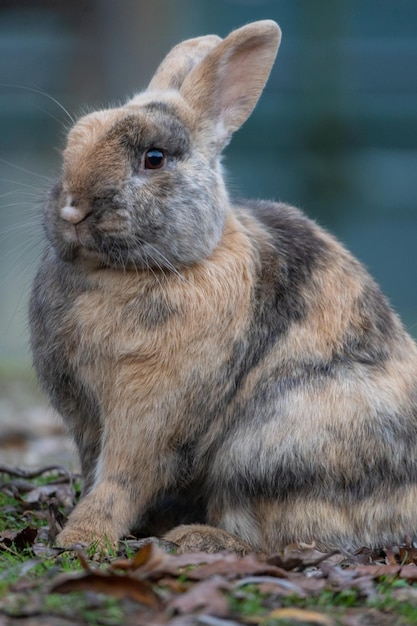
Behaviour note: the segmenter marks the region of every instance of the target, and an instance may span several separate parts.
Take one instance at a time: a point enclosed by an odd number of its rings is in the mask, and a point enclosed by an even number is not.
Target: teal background
[[[336,234],[370,269],[413,334],[417,333],[417,0],[156,0],[144,2],[140,0],[0,0],[0,368],[5,369],[28,368],[27,298],[42,242],[41,208],[45,191],[58,172],[65,133],[71,122],[64,108],[74,117],[96,108],[120,103],[146,86],[160,60],[178,40],[212,32],[222,35],[251,20],[273,18],[283,30],[282,45],[269,82],[255,112],[228,147],[224,161],[232,194],[280,200],[300,206],[309,215]]]

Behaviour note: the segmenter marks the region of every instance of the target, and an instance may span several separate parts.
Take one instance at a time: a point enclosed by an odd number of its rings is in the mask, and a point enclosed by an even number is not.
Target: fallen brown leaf
[[[50,589],[51,593],[61,593],[65,594],[75,591],[91,591],[108,595],[121,599],[129,598],[137,602],[156,609],[161,607],[159,598],[148,583],[128,575],[119,575],[115,573],[99,572],[89,571],[76,576],[66,577],[52,586]]]
[[[181,614],[186,614],[198,612],[206,612],[211,615],[220,616],[227,616],[230,612],[229,604],[223,591],[229,590],[230,586],[222,577],[215,576],[215,577],[196,583],[187,591],[173,600],[168,604],[168,608],[172,609]]]
[[[206,553],[202,552],[194,553],[186,553],[178,555],[167,554],[163,552],[163,558],[159,564],[156,563],[154,569],[147,569],[146,575],[147,579],[158,580],[168,575],[173,576],[178,576],[184,573],[188,575],[191,571],[195,571],[189,569],[192,567],[218,563],[224,561],[226,555],[219,553]],[[144,570],[140,570],[138,574],[142,575]],[[155,549],[157,555],[158,553]]]
[[[411,546],[404,547],[400,547],[399,550],[399,555],[398,555],[400,563],[404,565],[407,564],[412,564],[417,565],[417,549]]]
[[[384,576],[388,576],[397,577],[412,582],[417,581],[417,569],[416,565],[377,565],[359,566],[354,570],[360,575],[368,575],[375,579]]]
[[[62,514],[57,505],[57,499],[52,497],[48,505],[48,509],[46,513],[46,518],[48,522],[48,533],[49,539],[53,544],[57,536],[62,529],[65,524],[66,520],[65,516]]]
[[[327,577],[328,584],[335,591],[340,591],[348,589],[354,589],[363,597],[369,599],[375,598],[376,594],[372,575],[361,569],[367,566],[363,566],[352,568],[342,568],[338,566],[323,568],[323,572]]]
[[[86,556],[82,550],[78,548],[75,549],[76,554],[81,566],[86,572],[90,572],[92,571]]]
[[[315,566],[332,557],[339,554],[339,550],[334,550],[328,553],[324,553],[316,549],[314,545],[302,544],[295,543],[289,545],[277,553],[269,556],[266,560],[269,564],[274,565],[288,571],[290,571],[296,568],[303,568]]]
[[[136,554],[132,561],[132,569],[137,569],[148,563],[151,558],[152,554],[156,552],[157,549],[155,547],[152,543],[148,543],[143,546]]]
[[[193,566],[200,566],[204,564],[216,563],[217,562],[224,561],[225,555],[221,553],[193,552],[177,555],[167,555],[167,563],[171,563],[175,566],[177,570]]]
[[[27,493],[24,497],[25,502],[31,504],[41,502],[46,502],[51,496],[55,495],[57,487],[53,485],[48,484],[48,485],[37,486]]]
[[[9,531],[5,530],[0,533],[0,550],[1,548],[1,544],[6,547],[10,547],[13,545],[16,550],[22,550],[33,545],[37,536],[38,532],[36,528],[28,526],[21,530],[15,531]]]
[[[335,623],[333,619],[326,615],[315,611],[293,608],[280,608],[274,610],[262,619],[259,624],[273,619],[280,620],[290,620],[294,622],[298,622],[304,624],[316,624],[322,626],[334,626]]]
[[[388,547],[384,549],[385,553],[385,561],[387,565],[395,565],[399,564],[397,557],[397,555],[392,547]]]
[[[119,570],[126,571],[136,572],[136,575],[142,578],[148,577],[157,570],[160,571],[168,557],[168,555],[151,541],[142,546],[132,559],[117,559],[111,563],[110,568],[115,571]]]
[[[132,563],[132,569],[141,573],[141,575],[148,576],[153,572],[162,568],[169,557],[170,556],[153,542],[150,542],[144,545],[141,549],[135,556]]]
[[[380,549],[375,549],[364,547],[362,547],[351,555],[346,557],[345,561],[347,564],[358,565],[365,565],[375,563],[380,563],[382,564],[386,562],[386,554],[384,550]]]
[[[283,596],[296,595],[299,597],[305,597],[306,594],[300,585],[298,585],[295,581],[271,576],[248,576],[235,582],[234,588],[238,588],[247,585],[257,585],[261,593],[271,593]]]
[[[281,578],[287,578],[288,574],[285,570],[260,560],[256,555],[252,554],[246,556],[242,558],[234,554],[224,554],[222,559],[196,568],[186,573],[189,578],[195,580],[201,580],[214,575],[221,575],[226,578],[232,578],[237,576],[254,575],[266,575],[275,576]]]

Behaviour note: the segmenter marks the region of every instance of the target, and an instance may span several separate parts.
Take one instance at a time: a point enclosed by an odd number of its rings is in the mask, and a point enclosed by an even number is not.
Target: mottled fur
[[[63,545],[116,539],[146,522],[160,526],[183,522],[209,523],[222,531],[203,526],[181,526],[167,535],[186,549],[197,548],[272,551],[294,540],[350,549],[402,540],[404,534],[417,535],[417,349],[368,273],[337,241],[293,207],[269,202],[229,202],[218,157],[231,135],[252,112],[273,64],[280,37],[278,26],[266,20],[232,32],[224,41],[212,36],[177,45],[157,71],[149,89],[120,108],[93,113],[81,119],[69,133],[61,179],[50,193],[45,211],[46,248],[33,288],[30,312],[34,361],[41,382],[78,445],[85,483],[84,495],[57,540]],[[144,154],[155,147],[165,154],[161,169],[145,169]]]

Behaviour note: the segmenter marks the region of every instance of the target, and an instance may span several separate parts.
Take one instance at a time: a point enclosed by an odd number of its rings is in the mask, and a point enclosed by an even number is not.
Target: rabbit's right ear
[[[252,23],[232,32],[197,64],[193,70],[187,75],[180,90],[183,97],[194,110],[197,127],[208,133],[217,150],[221,150],[228,142],[232,133],[238,129],[250,115],[258,100],[271,71],[281,39],[280,27],[271,19]]]
[[[162,89],[180,89],[184,80],[191,70],[212,50],[223,40],[215,35],[208,35],[187,40],[175,46],[168,54],[159,66],[147,89],[149,90]]]

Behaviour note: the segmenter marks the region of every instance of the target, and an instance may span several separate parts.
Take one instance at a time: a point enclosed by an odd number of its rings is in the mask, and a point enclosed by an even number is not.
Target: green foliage
[[[42,608],[44,612],[50,614],[74,620],[75,615],[82,616],[83,623],[89,626],[117,626],[123,624],[124,620],[124,613],[120,601],[113,598],[107,597],[102,594],[95,598],[93,594],[88,594],[84,592],[74,592],[67,596],[59,594],[50,594],[45,597]]]
[[[261,593],[257,585],[246,585],[239,588],[239,589],[229,596],[229,600],[231,608],[234,614],[241,615],[242,617],[261,616],[266,613],[265,600],[267,598],[266,594]]]

